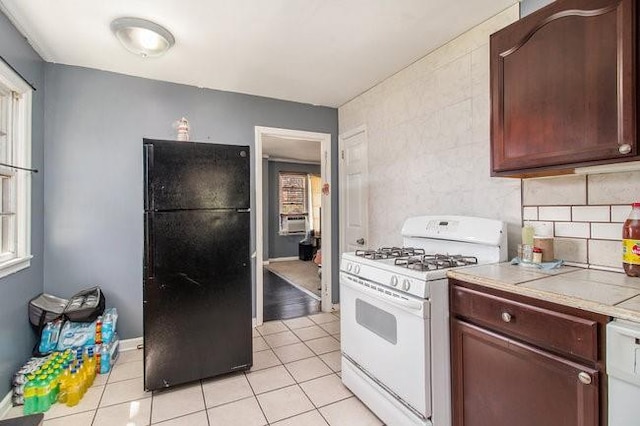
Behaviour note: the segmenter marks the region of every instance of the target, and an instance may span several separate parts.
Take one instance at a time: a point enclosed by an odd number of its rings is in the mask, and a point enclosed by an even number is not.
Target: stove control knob
[[[411,285],[410,280],[406,279],[405,279],[402,284],[402,288],[404,291],[408,291],[410,289]]]
[[[350,263],[348,263],[347,266],[347,271],[350,272],[351,272],[351,271],[353,267],[354,266]]]
[[[360,272],[360,266],[358,265],[356,265],[354,269],[354,273],[357,274],[361,273]]]
[[[398,277],[394,275],[394,276],[391,277],[391,284],[393,287],[397,287],[398,285]]]

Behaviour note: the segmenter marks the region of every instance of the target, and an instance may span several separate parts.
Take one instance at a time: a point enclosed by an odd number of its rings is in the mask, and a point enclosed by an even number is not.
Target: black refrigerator
[[[144,354],[144,385],[146,390],[155,390],[235,371],[249,369],[252,364],[252,307],[250,245],[250,176],[249,147],[202,143],[150,140],[144,138],[144,220],[145,238],[143,300]]]

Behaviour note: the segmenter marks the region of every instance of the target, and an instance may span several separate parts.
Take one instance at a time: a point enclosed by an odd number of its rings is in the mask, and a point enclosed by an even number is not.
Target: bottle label
[[[636,265],[640,265],[640,240],[628,239],[623,239],[623,262],[629,264]]]

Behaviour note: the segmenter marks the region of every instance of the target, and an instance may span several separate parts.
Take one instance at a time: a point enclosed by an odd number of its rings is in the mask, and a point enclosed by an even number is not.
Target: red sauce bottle
[[[632,210],[629,217],[623,225],[623,233],[622,237],[623,247],[623,266],[627,275],[633,277],[640,277],[640,203],[632,203]]]

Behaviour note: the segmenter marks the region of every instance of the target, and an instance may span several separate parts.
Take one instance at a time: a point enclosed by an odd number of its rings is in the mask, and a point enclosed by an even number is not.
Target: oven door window
[[[356,322],[390,343],[396,346],[397,342],[397,322],[395,316],[361,299],[357,298],[355,308],[356,318]]]

